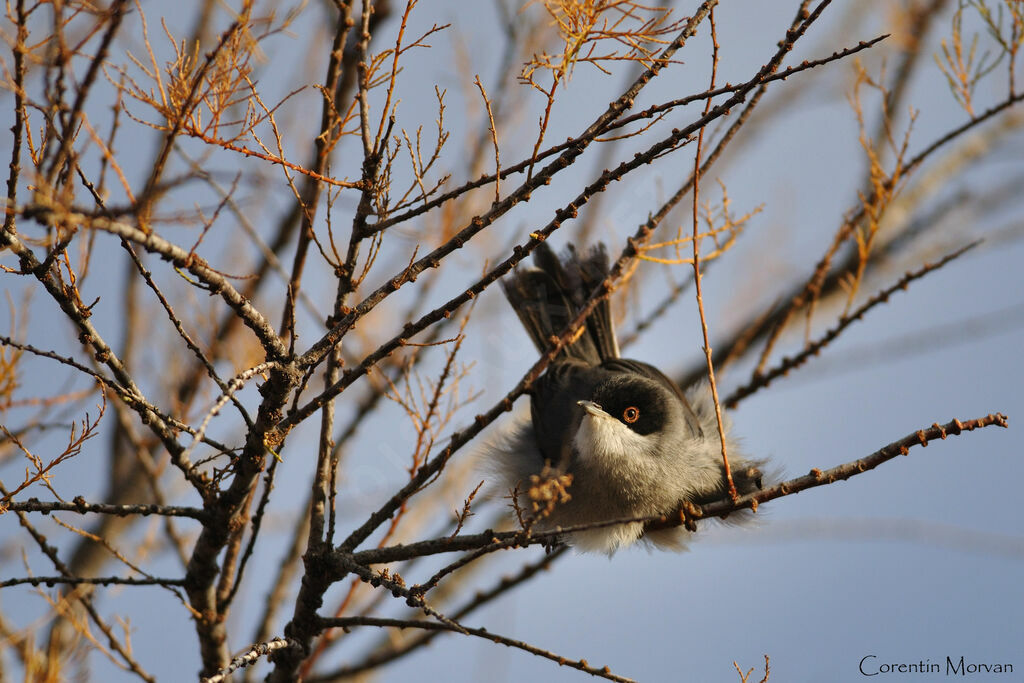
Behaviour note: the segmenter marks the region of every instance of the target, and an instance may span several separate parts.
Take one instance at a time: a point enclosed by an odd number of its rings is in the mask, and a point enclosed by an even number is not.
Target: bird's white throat
[[[631,458],[654,455],[654,439],[637,433],[621,422],[605,414],[596,414],[585,412],[573,440],[574,449],[578,458],[582,461],[614,469],[624,464],[623,456],[628,454]]]

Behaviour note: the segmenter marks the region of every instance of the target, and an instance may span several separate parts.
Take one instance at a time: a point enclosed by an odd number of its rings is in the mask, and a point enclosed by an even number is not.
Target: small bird
[[[530,420],[523,417],[492,444],[490,457],[503,491],[516,491],[519,516],[542,531],[627,518],[672,515],[685,503],[705,504],[728,496],[716,417],[709,389],[699,384],[686,396],[670,378],[648,363],[621,358],[607,298],[595,308],[575,337],[563,347],[531,389]],[[571,246],[561,259],[543,242],[534,252],[535,268],[518,269],[501,283],[506,296],[538,350],[544,353],[553,347],[552,341],[578,313],[591,292],[608,274],[608,257],[603,244],[589,250],[582,259]],[[686,530],[680,527],[653,529],[638,521],[592,528],[568,534],[561,539],[580,550],[613,553],[640,540],[658,547],[679,550],[685,547]],[[741,495],[761,488],[761,462],[743,458],[727,431],[726,439],[734,484]]]

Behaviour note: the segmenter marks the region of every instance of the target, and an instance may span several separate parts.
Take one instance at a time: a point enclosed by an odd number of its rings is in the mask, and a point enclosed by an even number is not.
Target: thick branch
[[[152,585],[169,586],[183,586],[185,579],[177,579],[154,577],[139,578],[123,577],[88,577],[66,576],[31,576],[0,581],[0,588],[11,586],[28,584],[35,586],[43,585],[50,587],[60,584],[79,585],[99,585],[103,586],[120,585],[148,586]]]
[[[23,502],[13,502],[6,505],[3,511],[39,512],[46,514],[56,511],[74,512],[81,514],[96,513],[127,517],[155,515],[162,516],[185,517],[200,520],[205,519],[206,515],[204,511],[197,508],[165,505],[143,504],[111,504],[91,503],[78,496],[70,502],[44,502],[33,498]]]

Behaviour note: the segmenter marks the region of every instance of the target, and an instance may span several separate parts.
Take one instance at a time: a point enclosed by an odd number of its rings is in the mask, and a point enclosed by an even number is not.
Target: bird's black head
[[[656,382],[642,376],[625,374],[618,374],[601,382],[594,388],[590,400],[597,404],[607,413],[638,434],[645,436],[662,430],[672,414],[677,398]]]

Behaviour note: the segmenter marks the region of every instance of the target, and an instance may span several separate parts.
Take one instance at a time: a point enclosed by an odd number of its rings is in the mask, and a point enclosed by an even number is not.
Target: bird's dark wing
[[[557,467],[564,467],[571,456],[572,441],[582,417],[582,410],[577,406],[578,401],[588,399],[599,382],[609,377],[609,373],[601,368],[581,361],[567,360],[551,364],[544,375],[537,380],[532,388],[531,415],[538,448],[544,458]]]

